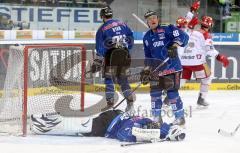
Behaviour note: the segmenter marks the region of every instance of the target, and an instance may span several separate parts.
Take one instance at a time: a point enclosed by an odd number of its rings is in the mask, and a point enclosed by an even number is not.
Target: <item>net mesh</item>
[[[4,86],[3,95],[0,104],[0,133],[21,134],[25,123],[21,121],[25,119],[21,117],[25,116],[28,120],[31,114],[60,113],[56,111],[61,111],[66,108],[60,106],[68,100],[71,110],[83,110],[84,106],[84,77],[83,73],[85,68],[86,52],[83,46],[79,45],[34,45],[32,46],[10,46],[7,72]],[[24,63],[24,54],[28,55]],[[26,108],[27,112],[24,112],[24,108]]]

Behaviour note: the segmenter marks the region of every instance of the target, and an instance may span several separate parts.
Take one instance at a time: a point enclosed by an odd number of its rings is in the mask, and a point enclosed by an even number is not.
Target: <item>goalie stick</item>
[[[154,139],[150,141],[137,142],[129,143],[125,143],[120,145],[121,147],[125,147],[138,145],[149,144],[153,144],[154,143],[167,141],[167,139],[160,139],[158,140]]]
[[[233,132],[228,132],[224,130],[220,129],[218,131],[219,134],[225,136],[230,137],[234,136],[240,127],[240,124],[238,124],[238,125]]]

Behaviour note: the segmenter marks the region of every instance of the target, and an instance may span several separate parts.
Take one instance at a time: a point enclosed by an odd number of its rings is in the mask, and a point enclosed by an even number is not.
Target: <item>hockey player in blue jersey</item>
[[[185,46],[188,42],[189,37],[186,33],[176,27],[172,25],[165,26],[159,25],[159,18],[156,12],[152,11],[148,11],[145,15],[145,18],[150,29],[151,30],[147,31],[143,39],[145,58],[145,67],[141,74],[141,80],[144,85],[150,82],[150,91],[152,106],[152,112],[155,121],[163,122],[161,120],[162,95],[162,91],[165,90],[169,99],[170,104],[173,110],[175,118],[174,124],[184,125],[185,124],[183,104],[178,92],[180,84],[180,78],[182,67],[179,59],[177,53],[177,46]],[[162,67],[156,70],[157,66],[163,61],[168,58],[170,59]]]
[[[104,137],[108,138],[117,139],[121,141],[133,142],[148,141],[168,140],[173,141],[179,141],[185,139],[185,133],[183,129],[178,125],[174,125],[165,123],[161,124],[161,125],[148,118],[142,117],[132,116],[128,116],[128,114],[123,112],[119,110],[110,110],[100,114],[100,115],[94,118],[88,117],[90,118],[72,118],[60,116],[59,114],[43,115],[31,115],[30,129],[33,134],[48,135],[76,135],[98,137]]]
[[[94,73],[101,70],[103,66],[103,77],[105,78],[106,90],[106,94],[107,108],[113,107],[114,103],[114,83],[118,83],[120,86],[124,96],[126,97],[127,103],[126,111],[133,110],[133,105],[134,99],[131,93],[131,89],[128,82],[126,74],[128,68],[129,68],[131,61],[129,50],[132,48],[134,40],[133,33],[129,27],[123,22],[118,20],[112,19],[113,13],[111,8],[108,6],[100,10],[100,15],[103,20],[103,23],[98,30],[96,34],[96,50],[97,54],[92,66],[90,70]]]

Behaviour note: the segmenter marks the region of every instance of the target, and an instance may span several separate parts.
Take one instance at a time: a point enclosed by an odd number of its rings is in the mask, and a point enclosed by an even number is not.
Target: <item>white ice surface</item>
[[[26,137],[8,136],[0,136],[0,153],[74,153],[149,153],[221,153],[240,153],[240,129],[234,137],[226,137],[222,136],[217,133],[218,129],[221,128],[227,131],[233,131],[236,126],[240,123],[240,91],[212,91],[209,93],[208,100],[210,103],[209,109],[200,110],[196,110],[196,103],[198,92],[196,91],[181,91],[182,100],[187,111],[186,123],[186,131],[187,135],[185,140],[181,142],[165,142],[127,147],[120,147],[121,142],[112,139],[92,137],[80,137],[58,136],[44,136],[30,135]],[[150,108],[150,96],[147,94],[137,94],[136,109],[139,108],[139,115],[145,114]],[[191,116],[189,116],[190,105],[192,109]],[[124,108],[126,104],[122,104],[120,108]]]

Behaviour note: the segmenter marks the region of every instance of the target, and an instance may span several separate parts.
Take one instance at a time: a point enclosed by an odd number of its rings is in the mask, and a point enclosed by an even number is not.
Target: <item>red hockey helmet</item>
[[[203,16],[201,21],[201,25],[207,28],[212,28],[213,26],[213,21],[212,17],[208,16]]]
[[[176,21],[176,26],[179,28],[185,27],[187,25],[187,21],[186,18],[180,16],[180,18],[179,16],[177,20]]]

